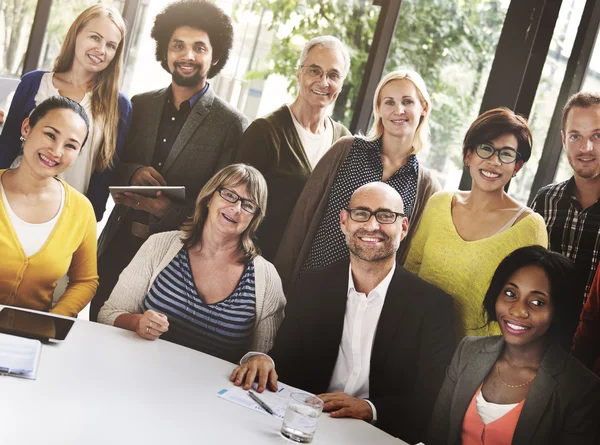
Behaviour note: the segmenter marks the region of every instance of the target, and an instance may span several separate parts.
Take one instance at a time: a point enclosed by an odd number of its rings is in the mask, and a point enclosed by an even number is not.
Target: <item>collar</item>
[[[209,83],[207,81],[205,85],[205,86],[191,97],[185,101],[182,102],[182,103],[187,101],[190,105],[190,109],[194,107],[194,106],[201,97],[205,94],[209,87]],[[173,97],[172,88],[170,85],[168,88],[168,93],[167,100],[169,103],[173,103]]]
[[[369,299],[372,297],[380,296],[385,299],[390,283],[394,275],[396,268],[396,263],[395,261],[390,271],[384,278],[366,297]],[[359,293],[356,289],[354,284],[351,263],[349,266],[348,292],[348,296],[352,290],[353,292]]]

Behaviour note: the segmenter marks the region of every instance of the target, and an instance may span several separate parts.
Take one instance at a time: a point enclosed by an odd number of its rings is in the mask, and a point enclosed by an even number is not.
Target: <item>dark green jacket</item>
[[[284,105],[271,114],[254,120],[245,132],[242,138],[234,162],[248,163],[258,169],[265,177],[268,187],[268,195],[267,214],[258,232],[258,243],[261,249],[263,257],[272,262],[274,258],[288,221],[290,215],[312,171],[312,167],[303,147],[299,136],[296,130],[288,105]],[[333,129],[333,142],[350,133],[344,126],[330,119]]]

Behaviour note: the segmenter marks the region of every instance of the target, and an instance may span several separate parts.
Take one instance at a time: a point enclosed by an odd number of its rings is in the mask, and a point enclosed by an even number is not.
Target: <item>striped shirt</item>
[[[573,285],[574,292],[580,295],[582,308],[587,298],[598,263],[598,257],[600,249],[600,200],[586,209],[582,208],[575,195],[575,182],[573,177],[568,180],[557,184],[545,186],[539,190],[533,202],[531,207],[544,218],[548,232],[550,249],[566,256],[574,262],[577,270],[576,281]]]
[[[212,304],[206,304],[199,295],[194,281],[187,249],[184,247],[157,276],[143,302],[144,310],[152,309],[167,316],[169,321],[169,330],[160,338],[236,363],[249,349],[253,334],[256,315],[255,275],[253,260],[246,266],[236,287],[230,295],[222,301]]]

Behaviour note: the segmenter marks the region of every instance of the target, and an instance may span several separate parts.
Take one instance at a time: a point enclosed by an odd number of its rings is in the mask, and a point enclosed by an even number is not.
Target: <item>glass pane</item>
[[[596,92],[600,91],[600,40],[597,34],[596,40],[588,68],[587,69],[582,88],[582,91],[592,91]],[[555,182],[560,182],[570,178],[573,174],[572,170],[569,164],[565,151],[563,150],[555,176]]]
[[[33,21],[37,0],[0,0],[0,77],[20,77],[22,73],[22,68]],[[0,98],[1,102],[5,98]]]
[[[523,203],[527,203],[531,193],[531,188],[543,149],[566,69],[567,62],[571,52],[586,1],[582,0],[563,1],[537,90],[529,120],[529,124],[532,131],[533,141],[532,156],[510,184],[510,195]]]
[[[267,114],[283,104],[292,102],[296,94],[296,67],[301,50],[306,40],[318,35],[329,34],[337,36],[353,49],[351,72],[345,81],[343,90],[331,111],[333,118],[348,125],[351,118],[350,111],[358,91],[378,16],[379,7],[374,7],[371,0],[306,0],[300,3],[287,0],[215,0],[216,4],[232,17],[234,31],[234,43],[228,62],[219,75],[209,81],[219,96],[238,108],[251,119]],[[163,87],[170,83],[170,76],[154,59],[154,42],[149,36],[155,15],[168,4],[167,0],[142,1],[137,22],[139,26],[133,31],[132,46],[126,65],[123,89],[130,96],[141,92]]]
[[[54,62],[60,51],[60,49],[70,25],[83,10],[92,5],[99,3],[115,7],[119,11],[123,10],[124,0],[104,0],[100,1],[92,0],[53,0],[41,54],[39,65],[39,69],[48,70],[52,69]]]
[[[510,0],[472,0],[467,2],[459,1],[403,0],[396,34],[386,66],[386,74],[396,69],[407,68],[417,71],[424,78],[433,103],[431,122],[431,148],[419,156],[422,164],[434,170],[444,189],[457,189],[462,173],[462,140],[468,127],[477,116]]]

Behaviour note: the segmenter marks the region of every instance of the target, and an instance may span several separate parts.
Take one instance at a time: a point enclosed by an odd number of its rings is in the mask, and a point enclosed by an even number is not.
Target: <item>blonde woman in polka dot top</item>
[[[308,269],[326,266],[348,257],[348,252],[343,235],[339,228],[339,215],[356,189],[369,182],[380,181],[387,183],[399,192],[403,199],[405,212],[410,222],[410,229],[398,252],[399,262],[403,263],[427,199],[441,187],[428,170],[419,165],[416,154],[428,145],[429,119],[431,104],[423,79],[414,71],[396,71],[385,76],[377,87],[374,98],[374,123],[367,137],[351,136],[342,138],[333,145],[314,169],[294,209],[275,260],[276,265],[286,288],[290,287],[301,272]]]

